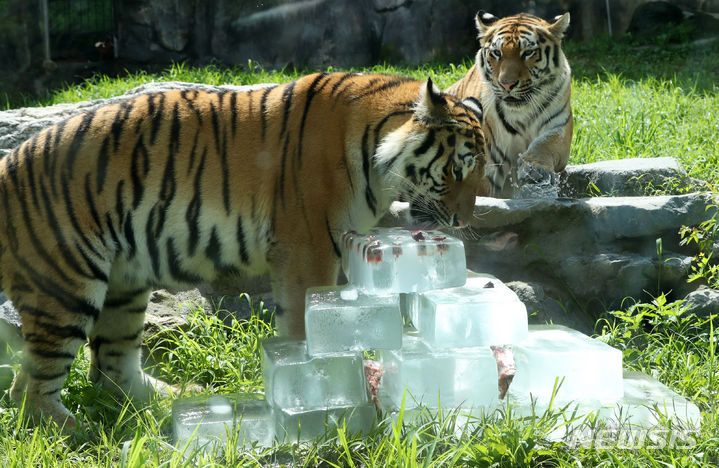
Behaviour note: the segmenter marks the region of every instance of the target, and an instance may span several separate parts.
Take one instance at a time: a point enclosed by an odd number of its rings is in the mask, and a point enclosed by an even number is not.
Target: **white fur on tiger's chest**
[[[487,165],[486,174],[494,183],[498,196],[512,198],[514,190],[518,185],[517,172],[521,163],[520,156],[535,151],[545,152],[543,140],[547,139],[549,134],[563,134],[566,130],[564,110],[565,101],[561,99],[547,99],[554,94],[544,90],[539,90],[535,99],[523,105],[510,105],[501,101],[495,95],[490,85],[483,87],[481,96],[485,114],[484,119],[485,133],[491,135],[487,140],[490,159]],[[566,76],[559,76],[555,88],[556,94],[564,94],[568,92],[569,82]],[[538,106],[533,102],[544,102],[546,105]]]

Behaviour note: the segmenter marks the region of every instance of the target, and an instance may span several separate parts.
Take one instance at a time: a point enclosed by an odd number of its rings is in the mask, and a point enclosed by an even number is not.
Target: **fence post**
[[[43,31],[44,53],[44,63],[48,63],[51,62],[50,39],[49,21],[48,4],[48,0],[40,0],[42,17]]]

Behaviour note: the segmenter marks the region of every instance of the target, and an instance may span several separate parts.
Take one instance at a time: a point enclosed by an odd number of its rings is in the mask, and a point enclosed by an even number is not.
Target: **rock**
[[[690,28],[692,37],[699,37],[703,38],[710,37],[716,37],[719,32],[719,18],[709,14],[701,12],[695,12],[689,16],[684,20],[684,24]]]
[[[673,194],[686,193],[686,189],[692,182],[677,160],[671,157],[661,157],[657,158],[634,158],[605,161],[581,165],[570,165],[560,174],[559,191],[559,197],[612,196],[634,196],[649,195],[658,189],[662,189],[668,193]]]
[[[577,199],[526,199],[506,200],[477,197],[471,231],[464,238],[468,269],[493,274],[505,282],[517,285],[515,289],[527,299],[528,308],[537,320],[551,321],[585,331],[592,331],[598,317],[608,309],[620,308],[624,299],[630,296],[640,300],[649,300],[658,293],[672,291],[671,298],[679,299],[693,288],[686,281],[694,250],[681,244],[678,232],[682,225],[697,225],[712,215],[715,209],[706,209],[713,201],[709,195],[695,194],[643,197],[604,197]],[[396,216],[385,216],[382,225],[406,225],[410,223],[407,204],[397,203],[392,206]]]
[[[155,2],[133,0],[118,6],[117,15],[119,25],[118,48],[120,58],[143,62],[206,61],[208,57],[225,64],[246,64],[249,60],[266,68],[298,67],[325,68],[329,66],[354,67],[372,66],[381,60],[417,64],[433,61],[458,61],[475,55],[477,46],[474,16],[480,7],[492,8],[476,0],[272,0],[261,2],[243,2],[186,0],[178,6],[176,1],[162,0]],[[519,10],[533,9],[535,13],[550,18],[560,11],[548,1],[520,1]],[[510,12],[500,1],[495,6]]]
[[[478,44],[476,40],[476,27],[474,23],[474,16],[479,7],[462,0],[415,0],[399,2],[395,0],[382,1],[375,0],[380,32],[379,36],[380,58],[385,61],[418,64],[434,61],[458,61],[465,57],[474,57]],[[431,45],[427,40],[428,36],[432,38]]]
[[[520,281],[512,281],[505,284],[511,289],[526,306],[528,314],[531,315],[537,311],[541,306],[545,299],[545,295],[544,290],[540,284],[528,283]]]
[[[719,315],[719,291],[705,287],[701,287],[685,296],[684,300],[687,307],[687,313],[693,313],[700,317],[708,318],[711,315]]]
[[[194,83],[176,82],[165,82],[149,83],[134,88],[119,96],[111,98],[68,104],[59,104],[45,107],[25,108],[16,109],[0,112],[0,158],[9,152],[15,147],[41,130],[77,114],[85,112],[139,95],[166,91],[174,89],[180,89],[214,91],[220,90],[233,91],[245,91],[267,87],[272,84],[264,84],[245,86],[234,86],[230,85],[214,86]]]
[[[273,311],[275,306],[270,283],[269,275],[251,277],[247,276],[226,278],[219,278],[211,284],[203,284],[197,288],[212,307],[215,313],[225,323],[229,325],[232,319],[245,320],[249,318],[252,312],[260,307]]]
[[[0,292],[0,344],[8,343],[18,351],[22,342],[21,337],[21,318],[17,311],[12,304],[4,294],[5,293]],[[5,349],[0,349],[1,353]]]
[[[189,42],[191,28],[193,23],[195,6],[193,2],[170,0],[153,0],[150,4],[150,9],[153,21],[156,26],[157,35],[160,45],[170,51],[177,52],[183,51]]]
[[[8,345],[13,351],[18,351],[22,348],[21,330],[21,322],[20,317],[12,304],[2,292],[0,292],[0,394],[4,390],[10,387],[14,375],[11,368],[3,367],[14,363],[9,354],[7,349]]]
[[[561,302],[557,299],[547,296],[542,285],[538,283],[519,281],[511,281],[505,284],[514,291],[527,308],[528,320],[530,324],[561,323],[586,333],[593,333],[593,324],[586,323],[573,316]]]
[[[247,15],[230,14],[216,20],[216,29],[212,43],[213,54],[224,63],[246,63],[251,60],[269,68],[299,67],[324,68],[331,66],[367,66],[377,61],[379,48],[379,34],[376,15],[369,0],[310,0],[310,1],[282,3]]]
[[[650,34],[662,32],[667,26],[680,24],[684,18],[681,8],[666,1],[651,1],[639,5],[634,11],[627,32],[634,34]]]
[[[605,253],[589,256],[572,256],[560,261],[557,275],[572,291],[581,291],[580,295],[586,297],[613,297],[612,304],[619,304],[615,299],[630,297],[640,298],[647,293],[658,294],[664,289],[687,290],[685,284],[692,257],[675,254],[674,261],[664,262],[658,258],[623,252],[625,253]]]
[[[205,299],[196,288],[188,291],[173,293],[166,290],[156,290],[151,293],[146,313],[145,326],[145,343],[150,349],[158,342],[158,333],[169,330],[186,330],[190,327],[186,319],[199,309],[204,310],[208,305]]]
[[[165,347],[172,347],[172,342],[167,341],[163,335],[169,331],[189,331],[189,325],[187,318],[195,313],[198,308],[204,310],[207,306],[207,302],[197,289],[175,293],[164,290],[156,290],[151,293],[145,317],[143,343],[143,367],[151,368],[160,361]]]
[[[503,200],[479,198],[475,210],[476,221],[472,226],[478,240],[465,242],[469,268],[494,274],[505,281],[523,280],[541,284],[548,296],[562,304],[574,318],[590,326],[594,324],[598,315],[608,307],[619,307],[627,295],[640,299],[650,299],[646,292],[657,295],[659,291],[687,292],[686,277],[693,252],[680,245],[678,231],[682,225],[697,225],[711,215],[705,208],[711,201],[707,195],[692,194],[678,196],[640,197],[607,197],[573,200]],[[566,317],[557,317],[554,321],[578,328],[576,324],[567,324]],[[657,239],[661,239],[661,252],[657,253]]]
[[[712,211],[707,212],[705,207],[713,202],[709,195],[695,194],[642,197],[601,197],[578,199],[526,199],[510,200],[478,197],[475,206],[475,216],[473,227],[484,231],[513,228],[512,232],[522,233],[527,236],[554,238],[560,237],[569,244],[555,246],[564,252],[578,244],[582,245],[611,242],[621,242],[626,239],[667,234],[673,239],[678,239],[676,232],[680,226],[697,224],[705,219]],[[656,247],[652,238],[651,252],[655,251]],[[670,246],[667,250],[676,250]],[[551,254],[555,253],[552,246]]]

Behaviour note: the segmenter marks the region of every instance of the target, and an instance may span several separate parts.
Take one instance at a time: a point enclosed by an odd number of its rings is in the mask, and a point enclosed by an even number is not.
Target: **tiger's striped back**
[[[472,217],[475,193],[484,170],[484,144],[475,108],[441,92],[433,84],[388,75],[322,74],[309,75],[294,82],[244,93],[177,90],[138,97],[76,116],[38,133],[0,161],[0,243],[0,280],[23,320],[24,361],[10,394],[19,403],[27,389],[28,408],[60,422],[75,423],[61,402],[59,393],[79,346],[89,340],[91,355],[90,379],[143,400],[163,385],[140,369],[140,347],[145,309],[150,291],[161,286],[176,289],[238,273],[271,275],[281,333],[304,335],[304,293],[310,286],[335,284],[339,261],[338,238],[345,231],[371,229],[398,196],[408,200],[425,219],[444,226],[459,226]]]
[[[541,173],[544,177],[552,178],[554,173],[563,170],[568,161],[573,127],[573,120],[570,100],[571,90],[570,68],[561,48],[561,41],[569,22],[569,14],[558,17],[551,24],[535,16],[524,13],[500,19],[488,13],[479,12],[476,18],[480,44],[475,63],[464,77],[450,87],[447,91],[460,97],[478,99],[484,115],[483,127],[490,157],[487,166],[488,195],[510,197],[516,192],[517,186],[525,182],[537,182],[530,179],[524,180],[523,174]],[[517,172],[520,167],[526,170]]]

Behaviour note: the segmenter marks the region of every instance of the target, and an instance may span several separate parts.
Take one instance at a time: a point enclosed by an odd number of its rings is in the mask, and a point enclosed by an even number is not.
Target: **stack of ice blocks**
[[[351,433],[369,432],[376,418],[375,404],[385,411],[420,408],[494,409],[499,403],[498,362],[492,350],[497,346],[511,345],[517,372],[507,394],[519,415],[547,407],[556,389],[554,404],[571,403],[578,408],[609,419],[621,413],[645,427],[656,423],[656,413],[647,409],[647,405],[656,405],[667,416],[697,425],[700,416],[697,408],[651,378],[634,374],[623,376],[621,351],[562,326],[528,326],[525,306],[509,288],[492,276],[467,272],[463,242],[437,231],[413,231],[398,229],[376,229],[367,234],[346,233],[341,241],[343,267],[349,281],[349,286],[312,288],[307,291],[305,312],[306,340],[274,338],[263,341],[263,370],[265,396],[201,397],[179,400],[172,406],[176,442],[192,441],[199,444],[235,437],[239,444],[269,446],[275,441],[308,440],[344,424]],[[368,380],[366,369],[378,369],[362,361],[362,351],[375,350],[381,368]]]

